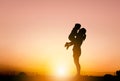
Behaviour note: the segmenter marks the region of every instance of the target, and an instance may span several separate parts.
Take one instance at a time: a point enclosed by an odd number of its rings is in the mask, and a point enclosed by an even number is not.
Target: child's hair
[[[77,23],[76,23],[74,28],[72,29],[78,30],[81,26],[81,24]]]

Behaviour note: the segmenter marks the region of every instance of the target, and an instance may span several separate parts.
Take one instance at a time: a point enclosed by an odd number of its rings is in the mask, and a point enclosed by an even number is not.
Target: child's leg
[[[71,42],[66,42],[65,46],[67,50],[72,44],[73,46],[73,43]]]

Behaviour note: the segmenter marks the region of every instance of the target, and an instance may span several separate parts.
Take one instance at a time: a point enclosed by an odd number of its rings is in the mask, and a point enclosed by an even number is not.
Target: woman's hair
[[[81,34],[85,34],[86,33],[86,29],[85,28],[81,28],[79,32],[77,33]]]
[[[86,38],[86,29],[85,28],[81,28],[78,33],[77,38],[78,36],[78,40],[80,37],[81,40],[85,40]]]
[[[86,29],[85,28],[81,28],[81,32],[85,34],[86,33]]]

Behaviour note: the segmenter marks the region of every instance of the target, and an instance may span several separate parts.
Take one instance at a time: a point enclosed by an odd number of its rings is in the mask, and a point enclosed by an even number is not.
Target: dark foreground
[[[19,75],[0,75],[0,81],[120,81],[120,76],[118,76],[106,75],[102,77],[101,75],[101,77],[93,76],[88,76],[74,77],[68,77],[64,78],[66,77],[62,78],[64,77],[59,78],[61,77],[57,78],[53,77],[41,76],[30,76],[23,74]]]

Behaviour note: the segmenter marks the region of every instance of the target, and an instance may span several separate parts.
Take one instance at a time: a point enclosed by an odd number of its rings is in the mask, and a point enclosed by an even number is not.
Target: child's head
[[[79,23],[76,23],[74,29],[78,30],[81,26]]]

